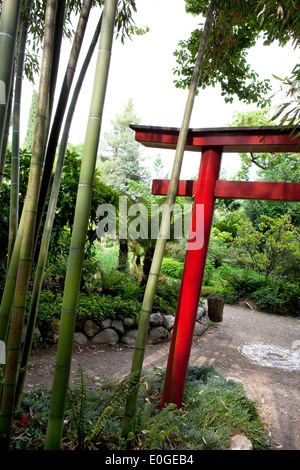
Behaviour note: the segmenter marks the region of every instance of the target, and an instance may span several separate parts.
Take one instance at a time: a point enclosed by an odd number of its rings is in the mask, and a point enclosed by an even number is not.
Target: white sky
[[[142,27],[149,26],[150,30],[145,36],[135,36],[131,42],[128,38],[123,46],[119,40],[114,40],[101,135],[110,130],[110,124],[117,114],[121,114],[126,104],[131,97],[136,114],[141,120],[141,124],[171,127],[180,127],[182,121],[188,90],[175,89],[173,69],[176,65],[173,53],[178,47],[179,40],[188,38],[191,32],[201,20],[185,13],[185,0],[136,0],[138,12],[135,16],[136,25]],[[254,106],[247,106],[237,101],[232,104],[226,104],[221,96],[219,88],[207,88],[196,97],[190,127],[221,127],[230,124],[235,111],[255,110]],[[284,77],[290,73],[296,62],[297,54],[291,47],[280,48],[275,45],[266,48],[257,46],[249,52],[249,60],[254,69],[260,74],[260,78],[272,78],[272,74]],[[96,55],[95,53],[82,89],[82,93],[77,105],[69,140],[74,145],[84,142],[94,78]],[[156,149],[144,149],[142,154],[147,157],[150,168],[154,159],[160,154],[166,170],[171,171],[175,151]],[[186,152],[184,157],[181,178],[188,179],[197,174],[200,160],[200,154]],[[32,88],[29,84],[22,100],[22,129],[21,140],[25,138]],[[93,9],[91,14],[81,57],[83,59],[98,20],[97,10]],[[223,155],[223,167],[229,176],[235,172],[239,163],[238,155]],[[61,73],[58,84],[58,91],[65,72],[71,46],[71,42],[65,42],[62,49]],[[274,81],[274,92],[279,86],[278,81]]]

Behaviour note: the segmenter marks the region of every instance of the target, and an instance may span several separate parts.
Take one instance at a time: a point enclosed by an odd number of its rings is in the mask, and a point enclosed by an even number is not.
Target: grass
[[[130,386],[130,379],[120,380],[106,379],[96,386],[90,387],[83,371],[79,369],[77,386],[70,389],[68,395],[62,449],[67,450],[165,450],[223,450],[230,449],[230,438],[237,433],[242,433],[251,440],[254,450],[272,450],[272,444],[257,411],[255,403],[247,397],[241,385],[232,381],[228,381],[212,366],[206,365],[201,367],[189,366],[186,387],[182,408],[178,410],[172,404],[160,411],[159,404],[164,375],[163,369],[155,368],[143,376],[139,389],[138,410],[132,424],[132,433],[125,439],[121,437],[120,432],[126,395]],[[24,397],[21,410],[13,426],[12,449],[38,450],[43,448],[48,412],[50,392],[42,387],[27,393]]]

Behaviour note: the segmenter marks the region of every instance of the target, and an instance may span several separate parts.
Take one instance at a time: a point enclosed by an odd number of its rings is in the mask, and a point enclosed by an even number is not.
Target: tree
[[[251,153],[240,153],[241,164],[241,168],[235,176],[235,179],[244,180],[254,179],[259,181],[274,182],[300,182],[300,155],[297,153],[261,153],[257,154]],[[300,208],[298,203],[285,201],[249,200],[243,203],[246,214],[257,229],[260,222],[260,216],[263,214],[275,218],[287,213],[291,215],[293,225],[299,226],[300,222]],[[270,116],[270,109],[267,109],[248,112],[235,113],[231,126],[254,126],[275,125]]]
[[[291,224],[291,217],[287,214],[275,219],[261,214],[259,228],[254,228],[250,220],[246,218],[239,223],[238,230],[238,236],[236,240],[237,245],[242,246],[249,255],[251,266],[266,280],[270,277],[279,278],[288,274],[292,264],[299,263],[300,255],[299,234],[299,230]]]
[[[258,75],[247,62],[247,51],[254,46],[259,38],[263,35],[264,45],[269,45],[276,40],[280,46],[286,45],[290,40],[294,41],[295,47],[299,44],[300,33],[299,6],[299,1],[287,0],[279,4],[276,0],[258,2],[254,0],[243,2],[236,0],[229,2],[218,0],[216,5],[208,48],[210,52],[206,57],[203,66],[203,72],[198,86],[203,89],[209,86],[215,86],[218,82],[221,87],[221,93],[226,102],[232,102],[235,95],[244,103],[255,103],[262,107],[270,103],[270,98],[266,98],[266,94],[270,91],[270,84],[268,79],[260,81]],[[192,32],[190,38],[179,43],[180,49],[174,51],[178,65],[175,70],[175,75],[179,78],[175,80],[176,87],[187,88],[190,82],[196,54],[201,35],[203,29],[199,28]],[[209,0],[186,0],[186,11],[193,15],[203,15],[207,10]]]
[[[118,115],[112,123],[112,132],[104,134],[104,140],[101,146],[99,157],[99,161],[98,167],[101,173],[104,182],[124,194],[128,194],[130,181],[142,182],[145,183],[149,182],[150,178],[149,172],[142,165],[142,161],[140,149],[140,145],[135,141],[134,132],[129,126],[131,124],[138,124],[139,120],[134,111],[131,98],[125,106],[122,114]]]
[[[104,140],[100,149],[98,169],[101,173],[103,181],[122,194],[130,197],[130,199],[136,197],[135,184],[140,188],[140,184],[145,184],[149,183],[150,177],[149,172],[142,165],[140,146],[135,140],[134,131],[129,128],[130,124],[136,124],[140,122],[134,111],[131,98],[125,106],[122,114],[118,115],[112,123],[112,131],[104,135]],[[124,272],[128,267],[128,239],[119,237],[119,254],[118,269]],[[119,220],[119,223],[127,224],[127,220]]]

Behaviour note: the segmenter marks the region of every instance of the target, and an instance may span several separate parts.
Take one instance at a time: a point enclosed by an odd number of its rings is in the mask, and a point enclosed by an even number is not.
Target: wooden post
[[[213,322],[221,322],[223,321],[223,317],[224,301],[223,297],[215,295],[210,295],[207,300],[208,310],[208,315],[209,319]]]

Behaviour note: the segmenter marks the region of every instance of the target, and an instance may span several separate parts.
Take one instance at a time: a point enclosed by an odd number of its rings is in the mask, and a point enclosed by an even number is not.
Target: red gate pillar
[[[215,198],[214,192],[215,184],[219,177],[222,153],[222,147],[211,147],[203,149],[198,178],[198,187],[194,202],[191,227],[187,248],[185,262],[175,320],[169,355],[161,401],[161,407],[169,403],[173,403],[181,407],[188,365],[201,290],[211,229],[214,210]],[[202,221],[197,220],[197,214],[201,213],[196,207],[204,209]]]

